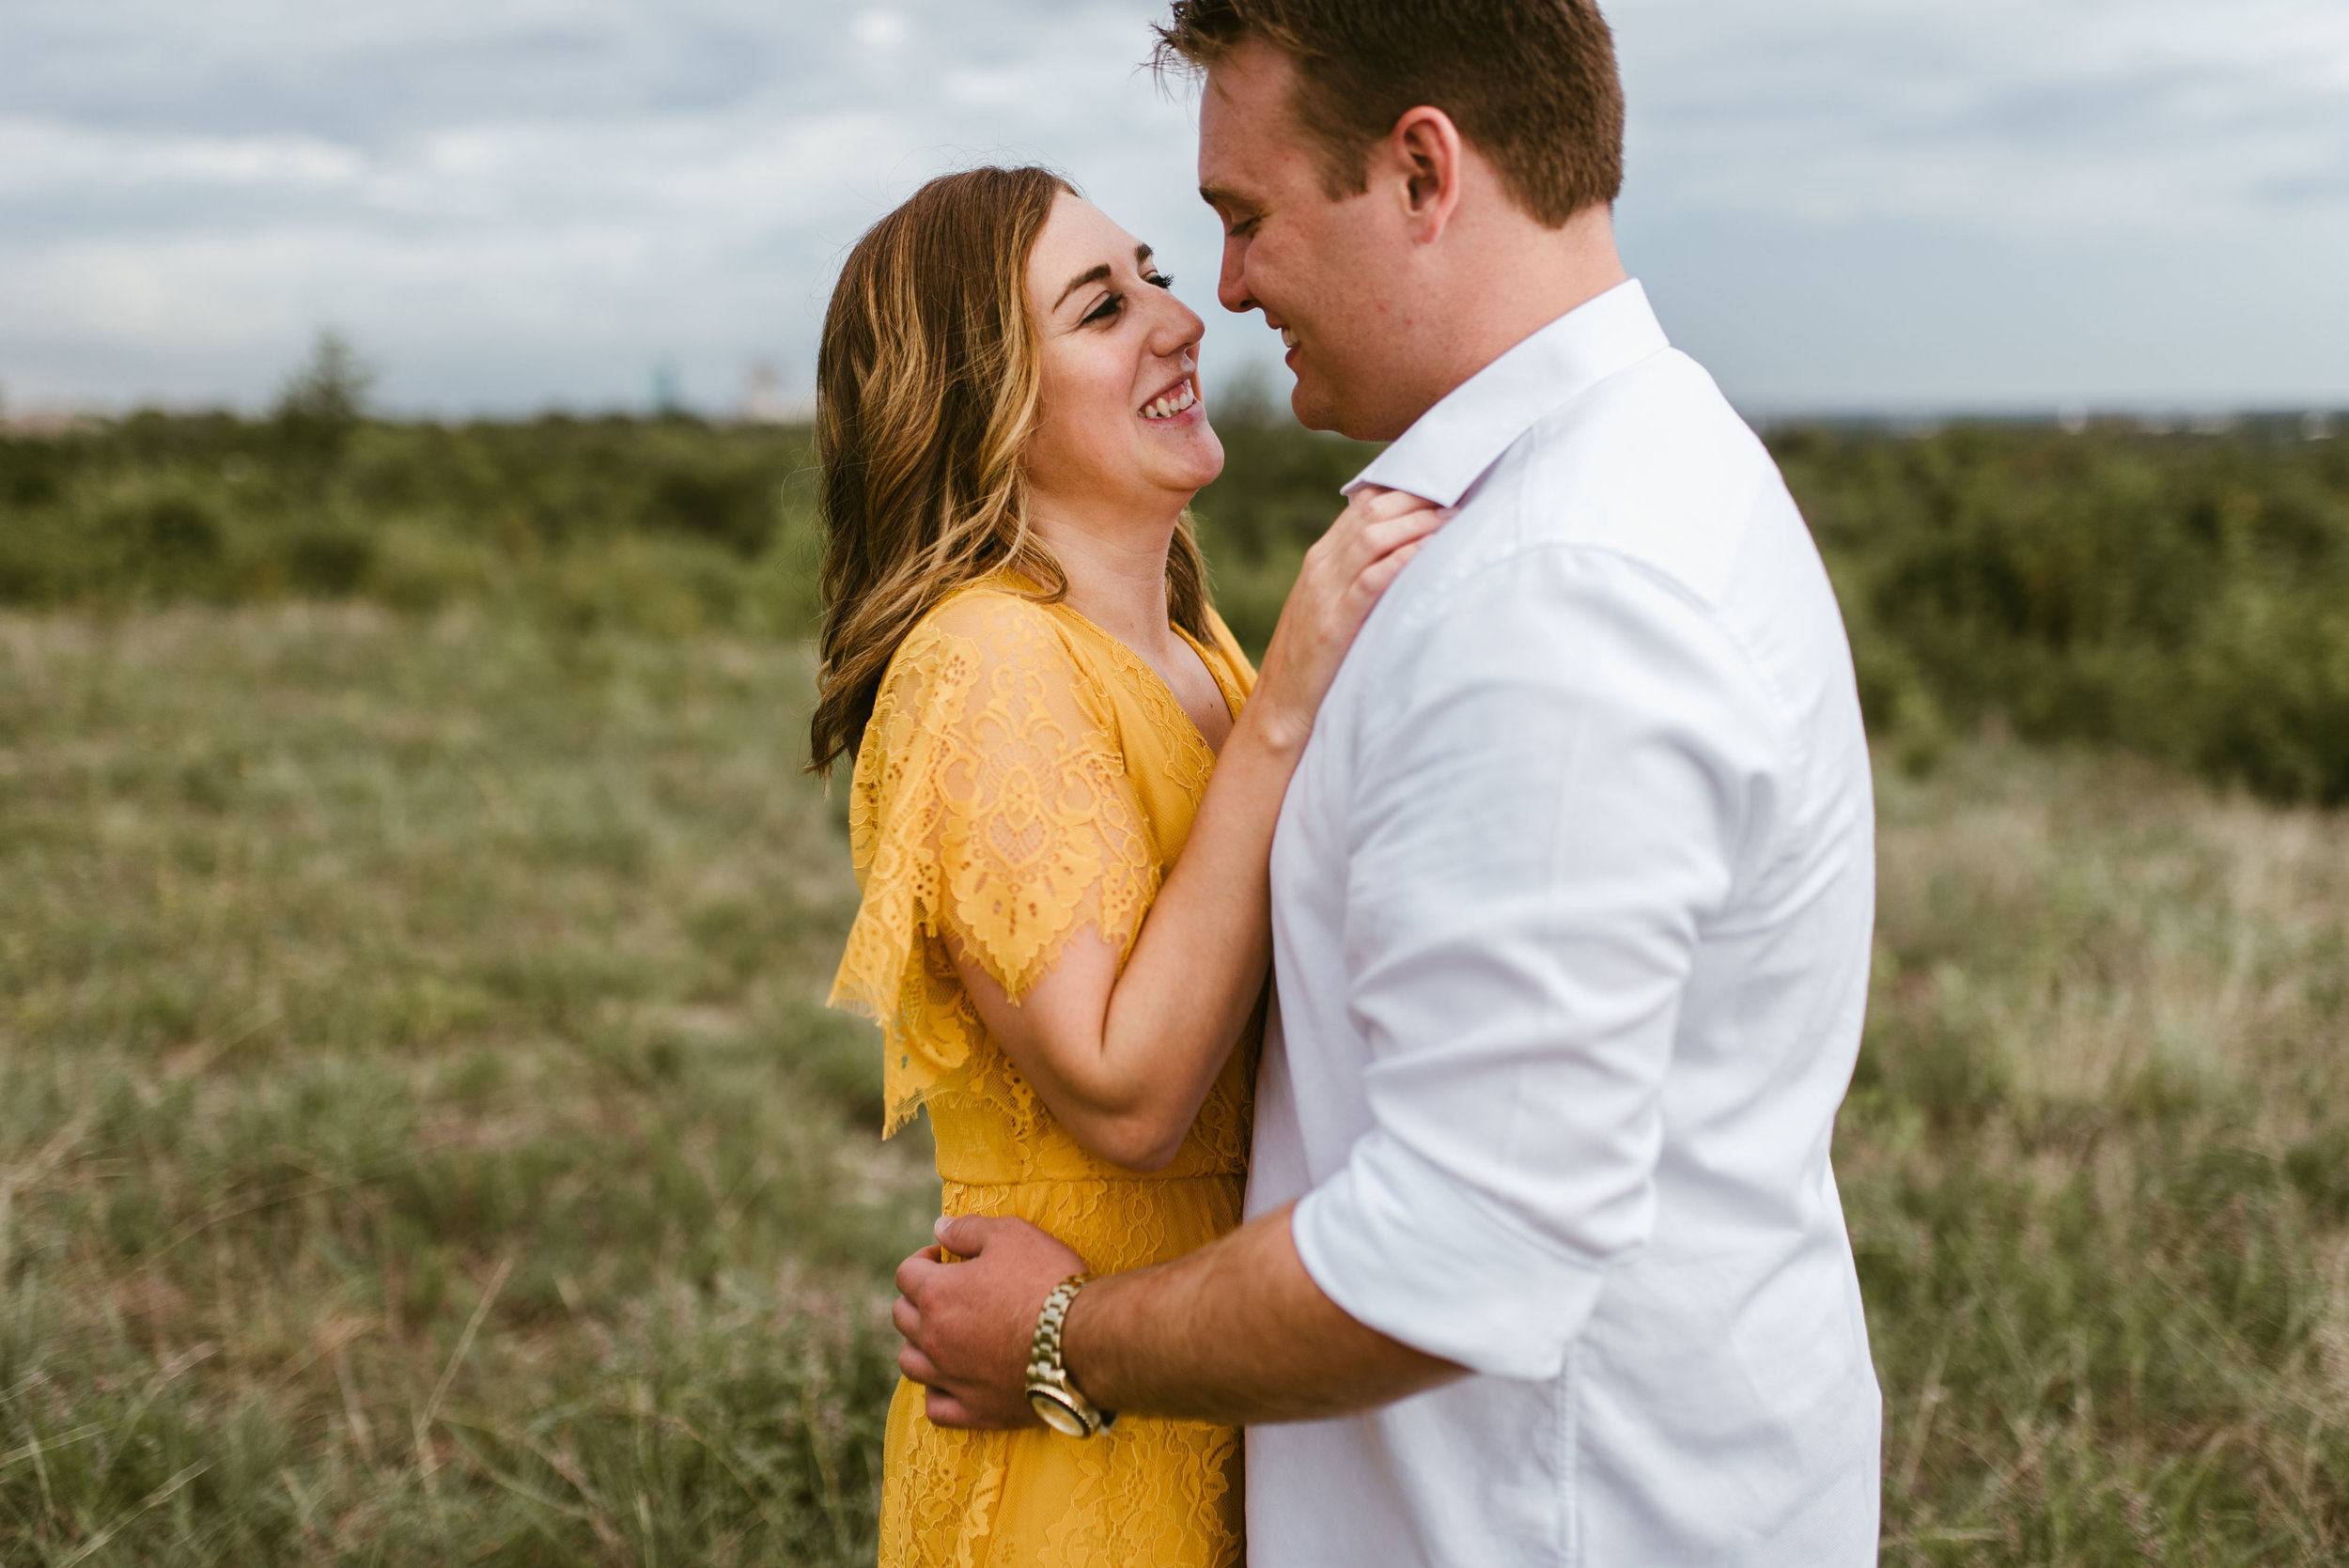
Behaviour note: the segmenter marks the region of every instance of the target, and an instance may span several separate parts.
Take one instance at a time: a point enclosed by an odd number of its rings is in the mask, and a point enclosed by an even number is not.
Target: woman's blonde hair
[[[1066,574],[1028,524],[1022,457],[1039,417],[1039,333],[1029,313],[1025,276],[1031,251],[1059,195],[1075,188],[1049,169],[984,167],[935,179],[870,229],[850,252],[829,305],[817,358],[817,441],[827,545],[821,578],[824,608],[810,771],[820,771],[859,746],[892,656],[921,617],[954,590],[1002,567],[1011,568],[1047,603],[1066,596]],[[1205,568],[1187,513],[1177,528],[1168,558],[1169,618],[1200,640],[1209,638]]]

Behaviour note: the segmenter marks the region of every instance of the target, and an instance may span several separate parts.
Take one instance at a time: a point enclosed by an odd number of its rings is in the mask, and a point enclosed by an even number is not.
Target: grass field
[[[8,1563],[357,1561],[848,1562],[869,1555],[877,1421],[893,1370],[873,1290],[935,1211],[923,1147],[877,1144],[879,1068],[861,1028],[819,1009],[852,884],[821,792],[797,777],[808,669],[790,645],[548,637],[461,615],[420,624],[362,608],[0,622],[0,1544]]]
[[[1839,1131],[1838,1162],[1887,1402],[1888,1562],[2322,1564],[2349,1556],[2349,1116],[2341,1097],[2349,1033],[2349,836],[2341,818],[2224,800],[2137,765],[1976,744],[1922,784],[1883,770],[1878,951],[1868,1039]]]
[[[8,1564],[368,1562],[839,1563],[870,1557],[877,1436],[893,1349],[880,1311],[890,1262],[921,1238],[935,1195],[920,1137],[879,1145],[872,1041],[818,1005],[852,894],[835,811],[798,774],[808,666],[791,644],[706,634],[651,638],[544,616],[287,605],[0,618],[0,1560]],[[1838,1157],[1887,1397],[1888,1562],[2321,1564],[2349,1553],[2349,1118],[2338,1092],[2349,1026],[2349,843],[2341,817],[2247,804],[2148,768],[1980,740],[1953,742],[1925,778],[1886,770],[1878,993]]]

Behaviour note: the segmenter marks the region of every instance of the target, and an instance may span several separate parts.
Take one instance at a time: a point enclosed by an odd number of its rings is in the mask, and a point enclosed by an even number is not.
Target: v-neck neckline
[[[1188,727],[1189,734],[1212,759],[1220,759],[1220,749],[1208,741],[1202,728],[1161,671],[1129,644],[1063,599],[1056,606],[1089,628],[1134,663],[1148,676]],[[1225,708],[1227,718],[1237,724],[1238,714],[1233,704],[1233,694],[1206,649],[1190,632],[1170,618],[1168,625],[1200,660]]]
[[[1221,650],[1211,650],[1179,624],[1170,621],[1169,626],[1194,652],[1224,707],[1228,723],[1237,725],[1240,712],[1233,701],[1235,693],[1220,665],[1222,661]],[[1160,683],[1182,710],[1203,743],[1206,743],[1204,732],[1199,730],[1196,721],[1161,675]],[[1208,743],[1209,753],[1220,759],[1220,748]],[[1154,675],[1159,673],[1152,667]]]

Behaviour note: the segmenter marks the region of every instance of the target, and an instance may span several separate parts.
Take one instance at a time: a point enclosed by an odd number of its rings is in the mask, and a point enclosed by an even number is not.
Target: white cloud
[[[1666,318],[1744,402],[1762,408],[2349,401],[2349,305],[2331,275],[2349,248],[2349,9],[2326,0],[1781,0],[1764,8],[1718,0],[1622,0],[1612,7],[1631,101],[1630,176],[1621,214],[1630,254],[1667,303]]]
[[[1627,0],[1613,9],[1633,90],[1636,166],[1648,202],[1718,208],[1760,207],[1831,221],[1886,215],[1941,219],[2035,238],[2063,232],[2161,231],[2186,219],[2239,221],[2312,199],[2349,210],[2349,8],[2325,0],[1977,0],[1972,3],[1792,0],[1759,8],[1709,0]]]
[[[1213,308],[1216,229],[1193,195],[1191,116],[1139,70],[1161,0],[411,0],[399,7],[318,6],[314,0],[12,0],[0,98],[0,380],[14,399],[260,398],[318,324],[342,325],[384,363],[393,398],[444,409],[641,401],[655,364],[673,364],[703,402],[725,403],[750,360],[773,356],[803,391],[831,269],[863,227],[933,172],[984,159],[1051,162],[1159,250],[1210,323],[1209,367],[1264,353],[1265,334]],[[2334,393],[2349,398],[2349,312],[2320,256],[2349,252],[2349,8],[2323,0],[1619,0],[1612,6],[1634,108],[1626,237],[1676,328],[1739,396],[1757,402]]]
[[[1034,6],[1031,29],[954,7],[887,10],[734,4],[423,4],[403,13],[224,0],[202,18],[132,0],[112,15],[118,49],[79,10],[35,3],[28,35],[70,74],[0,64],[0,101],[24,107],[0,125],[0,377],[18,396],[111,398],[198,395],[209,366],[219,396],[257,398],[317,324],[338,323],[386,361],[391,396],[437,407],[639,400],[655,364],[682,366],[689,390],[723,404],[748,360],[779,354],[805,375],[830,268],[860,230],[929,173],[981,158],[1046,159],[1101,188],[1121,218],[1137,224],[1173,205],[1211,243],[1212,224],[1190,194],[1189,120],[1132,71],[1146,38],[1133,5]],[[158,34],[186,45],[166,81]],[[124,385],[125,365],[153,368]]]
[[[352,183],[363,170],[364,161],[354,150],[303,133],[238,136],[142,134],[63,120],[0,119],[0,200],[107,191],[141,192],[158,187],[212,188],[226,186],[317,191]]]
[[[891,11],[874,10],[860,14],[853,24],[855,35],[861,42],[878,49],[892,49],[904,42],[908,35],[908,25],[902,17]]]

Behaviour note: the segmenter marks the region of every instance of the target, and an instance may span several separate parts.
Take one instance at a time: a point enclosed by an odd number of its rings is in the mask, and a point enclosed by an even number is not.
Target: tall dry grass
[[[879,1145],[872,1039],[817,1006],[851,899],[836,809],[796,774],[808,670],[793,646],[718,635],[648,637],[536,615],[294,606],[0,619],[0,1560],[15,1563],[852,1561],[870,1556],[877,1436],[893,1348],[878,1304],[935,1203],[923,1148]],[[2349,1545],[2349,1116],[2339,1094],[2349,1014],[2349,844],[2341,816],[2257,805],[2136,764],[1982,741],[1954,744],[1930,775],[1885,769],[1877,994],[1838,1156],[1887,1402],[1887,1560],[1942,1564],[2326,1563]]]
[[[850,883],[822,797],[796,776],[807,665],[786,645],[561,637],[461,615],[418,624],[367,609],[301,609],[0,622],[0,1557],[13,1562],[848,1562],[869,1556],[878,1407],[894,1374],[875,1289],[935,1209],[921,1150],[877,1147],[879,1070],[860,1032],[819,1006]]]
[[[2341,1097],[2349,1037],[2349,836],[2340,816],[2263,807],[2112,758],[2047,755],[1997,743],[1969,747],[1928,782],[1884,774],[1879,952],[1867,1048],[1840,1129],[1839,1164],[1887,1399],[1887,1560],[1951,1563],[2326,1563],[2349,1555],[2349,1110]]]

